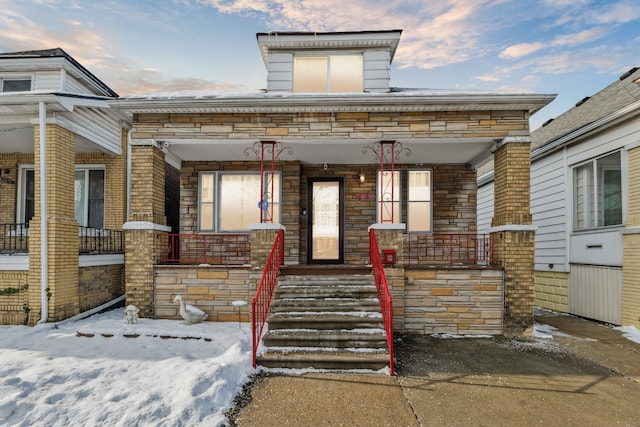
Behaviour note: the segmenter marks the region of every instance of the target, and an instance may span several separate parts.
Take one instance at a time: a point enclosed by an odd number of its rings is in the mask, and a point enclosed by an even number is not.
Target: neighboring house
[[[34,324],[39,321],[58,321],[95,307],[124,294],[124,259],[121,228],[126,216],[127,169],[125,116],[110,108],[106,101],[117,98],[117,94],[61,49],[0,53],[0,324]]]
[[[178,318],[177,305],[170,300],[177,293],[209,313],[209,320],[232,321],[239,319],[233,300],[251,300],[278,228],[285,228],[285,266],[366,267],[369,263],[369,227],[373,227],[390,263],[386,269],[394,302],[394,330],[408,333],[528,334],[533,326],[533,260],[534,236],[529,207],[529,116],[553,100],[554,95],[462,92],[398,89],[390,87],[390,67],[401,36],[401,30],[333,33],[274,32],[257,34],[257,40],[267,71],[267,91],[252,93],[194,92],[133,96],[108,101],[109,106],[128,114],[134,124],[130,134],[131,170],[130,209],[126,225],[126,287],[128,303],[136,304],[144,317]],[[493,155],[496,162],[496,206],[492,237],[477,235],[475,168]],[[179,207],[179,231],[170,232],[167,207]],[[246,320],[250,314],[246,309],[240,315]],[[179,176],[179,193],[174,190]]]
[[[572,108],[532,133],[531,170],[531,209],[536,230],[535,274],[536,278],[536,305],[547,308],[615,324],[640,326],[640,208],[640,69],[634,68],[596,94],[579,102]],[[480,230],[489,230],[493,196],[493,175],[489,172],[479,178],[478,224]]]

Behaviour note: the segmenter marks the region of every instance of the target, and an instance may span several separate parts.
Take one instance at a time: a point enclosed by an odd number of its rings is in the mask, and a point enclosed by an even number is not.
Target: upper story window
[[[622,225],[623,221],[623,209],[621,163],[621,152],[616,152],[579,165],[573,169],[573,190],[574,230],[591,229],[599,227]]]
[[[260,173],[218,172],[200,172],[199,177],[198,218],[199,232],[244,232],[249,230],[250,224],[260,223],[260,208],[261,196]],[[280,173],[275,173],[273,182],[274,192],[270,201],[273,206],[273,221],[277,223],[280,219]]]
[[[363,59],[362,55],[327,55],[323,56],[294,56],[294,84],[293,88],[294,92],[363,92]]]
[[[31,91],[31,79],[22,77],[23,78],[0,78],[2,92],[16,92]]]

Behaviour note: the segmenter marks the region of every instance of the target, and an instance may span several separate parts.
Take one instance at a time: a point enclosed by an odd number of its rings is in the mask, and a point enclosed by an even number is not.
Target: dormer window
[[[363,92],[363,55],[327,55],[323,56],[294,56],[293,92]]]
[[[4,78],[0,79],[2,90],[2,92],[20,92],[31,91],[31,78]]]

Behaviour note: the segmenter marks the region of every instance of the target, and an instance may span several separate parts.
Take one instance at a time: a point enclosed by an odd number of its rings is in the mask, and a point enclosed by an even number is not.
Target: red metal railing
[[[416,234],[412,233],[405,235],[405,248],[404,261],[406,265],[443,264],[451,265],[456,264],[493,265],[491,236],[487,234],[464,233],[452,234],[435,233],[431,234]]]
[[[250,234],[168,234],[164,236],[164,255],[163,264],[245,264],[250,262]]]
[[[272,298],[280,271],[280,268],[284,261],[284,230],[280,229],[277,235],[264,269],[255,294],[252,300],[252,347],[253,351],[252,356],[253,366],[255,369],[257,362],[257,352],[270,306]]]
[[[390,358],[390,375],[394,376],[394,358],[393,335],[393,317],[392,300],[389,291],[383,267],[380,253],[375,234],[375,230],[370,229],[370,262],[372,267],[380,305]]]

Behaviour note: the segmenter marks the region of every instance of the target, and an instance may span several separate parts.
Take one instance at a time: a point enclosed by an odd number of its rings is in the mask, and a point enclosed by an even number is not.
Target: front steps
[[[268,330],[262,340],[268,350],[257,357],[258,365],[275,368],[306,368],[347,370],[354,369],[378,370],[390,365],[384,328],[375,286],[372,274],[363,274],[366,270],[341,274],[288,274],[280,276],[274,295],[268,320]]]

